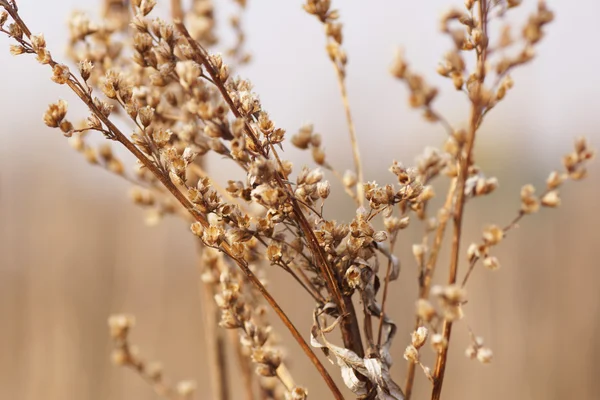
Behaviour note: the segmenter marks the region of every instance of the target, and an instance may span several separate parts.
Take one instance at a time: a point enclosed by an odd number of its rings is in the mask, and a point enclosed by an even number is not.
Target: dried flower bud
[[[383,242],[387,240],[387,233],[384,231],[376,231],[372,236],[372,237],[375,242]]]
[[[565,178],[565,177],[556,171],[552,171],[546,181],[547,185],[547,188],[551,190],[557,188],[564,182]]]
[[[494,256],[487,256],[483,261],[484,266],[488,269],[493,271],[498,269],[500,268],[500,264],[498,259]]]
[[[496,225],[490,225],[484,230],[483,234],[483,238],[486,244],[490,246],[497,245],[504,237],[504,230]]]
[[[526,185],[521,188],[521,211],[526,214],[534,213],[538,211],[540,206],[539,201],[534,194],[535,190],[533,186],[529,184]]]
[[[411,342],[414,347],[418,349],[422,347],[426,341],[428,336],[428,330],[425,326],[420,326],[418,329],[411,334]]]
[[[343,177],[343,183],[345,187],[349,188],[355,186],[357,183],[357,178],[355,173],[349,170],[346,170]]]
[[[139,109],[139,114],[138,114],[140,122],[144,128],[148,127],[152,122],[154,115],[154,110],[151,106],[146,106]]]
[[[429,322],[435,317],[437,313],[432,305],[428,300],[424,299],[419,299],[416,303],[416,313],[418,317],[427,322]]]
[[[416,364],[419,363],[419,354],[418,349],[414,347],[416,346],[410,345],[406,347],[404,354],[404,358],[408,361]]]
[[[79,62],[78,67],[80,74],[85,82],[86,81],[88,80],[91,74],[93,67],[93,65],[91,61],[87,60],[84,60]]]
[[[143,16],[147,16],[152,10],[155,6],[157,1],[153,0],[141,0],[141,2],[139,6],[139,9]]]
[[[286,393],[286,400],[307,400],[308,398],[308,391],[304,388],[296,386],[288,393]]]
[[[281,261],[282,257],[283,257],[281,244],[277,242],[273,242],[267,247],[267,251],[266,254],[268,259],[272,262],[277,262]]]
[[[128,364],[130,360],[128,353],[123,349],[121,348],[115,348],[111,353],[111,359],[112,363],[116,366],[124,366]]]
[[[413,244],[412,246],[412,250],[413,254],[419,265],[422,265],[424,259],[425,247],[423,244]]]
[[[448,344],[447,339],[441,334],[437,333],[433,335],[432,336],[430,342],[432,347],[435,351],[439,353],[440,352],[447,347]]]
[[[10,45],[10,49],[9,51],[11,55],[15,56],[23,54],[27,51],[26,50],[23,46],[19,45],[12,44]]]
[[[477,350],[477,358],[481,363],[486,364],[491,363],[493,356],[491,349],[484,347],[481,348]]]
[[[55,64],[53,68],[53,75],[51,78],[53,81],[59,84],[64,84],[68,82],[70,77],[70,73],[69,69],[66,65],[62,64]]]
[[[552,190],[547,193],[543,196],[541,200],[541,204],[546,207],[557,207],[560,205],[561,201],[557,190]]]
[[[184,397],[188,397],[192,395],[197,388],[197,384],[193,381],[180,381],[177,385],[177,392],[180,396]]]
[[[191,224],[191,230],[193,234],[199,237],[202,237],[204,230],[204,229],[203,225],[199,222],[195,222]]]
[[[117,314],[115,315],[111,315],[108,320],[108,324],[110,329],[110,334],[111,338],[121,340],[125,339],[130,329],[134,327],[135,323],[135,317],[131,315],[123,314]]]
[[[360,286],[361,282],[361,268],[356,265],[351,265],[346,271],[345,275],[345,279],[348,284],[351,288],[355,288]]]
[[[43,116],[44,122],[47,126],[55,128],[60,126],[60,124],[66,115],[67,111],[67,102],[61,99],[54,103],[50,104],[47,109]]]
[[[329,195],[331,190],[331,186],[329,182],[330,181],[322,181],[317,183],[317,191],[319,195],[322,199],[326,199]]]
[[[312,157],[316,164],[321,165],[325,165],[325,161],[326,155],[322,148],[318,147],[313,147],[312,150]]]

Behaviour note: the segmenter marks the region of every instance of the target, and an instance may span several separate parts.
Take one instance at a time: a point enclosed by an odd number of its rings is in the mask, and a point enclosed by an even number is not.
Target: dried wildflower
[[[425,343],[427,339],[428,335],[428,330],[426,327],[422,326],[415,331],[411,334],[411,342],[413,346],[417,349],[421,348]]]
[[[442,351],[447,347],[448,343],[446,338],[441,334],[435,334],[431,336],[430,342],[432,347],[434,351],[438,353]]]
[[[484,241],[487,245],[492,246],[496,245],[503,239],[504,235],[504,231],[499,227],[495,225],[490,225],[484,229],[483,236]]]
[[[109,316],[108,322],[111,338],[116,339],[125,339],[130,329],[135,326],[135,317],[131,315],[121,314]]]
[[[297,339],[300,334],[266,289],[265,259],[293,276],[318,304],[310,343],[336,358],[346,384],[357,397],[405,398],[401,390],[390,378],[390,347],[396,328],[385,308],[390,283],[399,277],[399,261],[392,250],[414,214],[413,223],[422,223],[424,238],[411,249],[419,265],[419,299],[416,304],[417,327],[404,354],[412,371],[418,364],[433,385],[433,398],[440,398],[451,323],[461,318],[466,296],[463,286],[478,260],[488,269],[498,269],[499,261],[488,253],[525,214],[560,205],[557,189],[567,179],[579,180],[587,175],[586,163],[595,154],[584,139],[578,139],[572,152],[563,157],[564,172],[550,174],[545,192],[538,198],[529,184],[521,190],[521,212],[508,227],[489,226],[484,230],[482,243],[468,247],[469,268],[462,285],[431,286],[448,225],[454,225],[449,282],[458,282],[461,226],[465,204],[475,197],[492,193],[498,186],[497,178],[488,178],[474,163],[474,144],[481,123],[513,86],[511,70],[531,60],[553,14],[542,1],[521,31],[520,41],[505,27],[495,39],[492,19],[521,2],[515,0],[496,4],[467,0],[464,9],[451,9],[442,16],[441,29],[451,40],[452,48],[444,54],[437,69],[451,87],[465,93],[472,113],[467,126],[457,129],[432,107],[438,91],[412,69],[399,51],[390,72],[407,86],[409,105],[418,109],[428,121],[438,123],[449,133],[442,151],[427,147],[412,169],[394,161],[390,168],[397,182],[385,184],[365,180],[345,82],[348,62],[340,16],[328,0],[307,0],[303,8],[321,22],[326,36],[326,50],[337,75],[347,120],[355,169],[342,174],[327,163],[322,136],[306,124],[290,140],[295,147],[308,150],[320,169],[302,168],[293,172],[293,164],[280,156],[286,134],[264,108],[250,81],[236,77],[233,70],[247,58],[240,50],[244,40],[239,14],[230,19],[238,43],[224,56],[209,53],[203,46],[216,43],[213,4],[207,0],[196,1],[186,18],[192,25],[189,31],[182,21],[184,15],[178,1],[173,1],[174,26],[158,18],[146,18],[156,5],[156,0],[132,0],[130,9],[111,0],[122,12],[94,24],[84,13],[75,13],[69,22],[69,55],[77,64],[82,81],[70,73],[66,66],[53,60],[42,35],[32,35],[19,17],[2,32],[12,37],[11,54],[29,53],[53,68],[53,81],[70,86],[92,112],[84,125],[76,128],[66,118],[66,101],[50,105],[44,116],[45,123],[72,137],[69,143],[89,161],[145,187],[132,190],[132,201],[147,208],[147,221],[155,223],[165,215],[189,211],[192,233],[203,240],[202,278],[221,313],[220,326],[236,330],[243,355],[249,356],[260,376],[261,388],[266,396],[279,397],[284,388],[288,399],[306,399],[306,391],[287,380],[282,358],[258,295],[262,293]],[[113,361],[133,368],[151,383],[164,385],[161,370],[153,371],[140,359],[126,337],[133,322],[124,315],[109,320],[115,345]],[[359,208],[348,225],[327,219],[332,188],[325,174],[332,172]],[[197,157],[213,152],[239,168],[244,177],[229,181],[225,189],[208,177]],[[107,138],[122,144],[136,156],[139,166],[133,177],[124,174],[124,166],[109,146],[93,147],[84,138],[87,130],[99,131]],[[451,179],[445,203],[437,212],[433,208],[433,179],[446,176]],[[419,351],[429,339],[437,354],[435,371],[419,362]],[[474,338],[467,355],[488,363],[493,356],[480,339]],[[328,383],[336,398],[342,398],[336,386],[303,340],[298,341]],[[350,307],[358,295],[363,302],[365,342],[356,336],[361,330],[358,316]],[[131,138],[119,130],[113,119],[118,114],[136,126]],[[196,386],[187,381],[166,392],[189,398]],[[0,14],[0,27],[18,12],[13,2],[0,1],[0,6],[11,12]],[[343,348],[325,341],[325,332],[342,329]],[[523,44],[511,56],[503,54],[508,45]],[[386,231],[376,231],[377,219],[382,217]],[[379,323],[376,347],[372,328]],[[320,324],[330,318],[336,319],[329,327]],[[109,100],[94,97],[99,89]],[[428,299],[435,298],[439,313]],[[384,289],[380,304],[379,287]]]
[[[56,103],[50,104],[43,117],[44,122],[47,126],[55,128],[59,127],[61,123],[65,117],[67,112],[67,102],[63,100],[60,100]]]
[[[308,399],[308,391],[304,388],[296,386],[290,392],[286,394],[286,400],[304,400]]]
[[[492,351],[488,348],[483,347],[483,348],[478,349],[476,357],[481,363],[486,364],[490,363],[492,361],[493,355]]]
[[[496,256],[488,256],[484,258],[483,263],[486,268],[493,271],[498,269],[500,268],[500,264]]]
[[[70,73],[69,69],[66,65],[60,64],[55,64],[53,68],[53,75],[51,78],[53,81],[59,84],[64,84],[68,82],[70,77]]]
[[[408,361],[414,363],[418,363],[419,361],[419,352],[415,346],[411,345],[410,345],[406,347],[404,354],[404,358]]]
[[[177,385],[177,391],[179,395],[185,398],[189,398],[197,389],[197,384],[193,381],[180,381]]]
[[[432,304],[428,300],[424,299],[419,299],[416,303],[416,313],[418,317],[427,322],[430,322],[437,314]]]
[[[561,201],[557,191],[556,190],[552,190],[548,192],[542,197],[541,202],[542,206],[548,207],[552,207],[553,208],[559,206]]]
[[[538,198],[535,195],[535,190],[533,186],[528,184],[524,186],[521,190],[521,209],[523,213],[528,214],[534,213],[538,211],[540,206]]]

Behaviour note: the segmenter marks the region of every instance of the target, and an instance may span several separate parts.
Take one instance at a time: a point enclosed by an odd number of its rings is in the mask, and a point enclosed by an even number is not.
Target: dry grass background
[[[132,337],[146,358],[161,360],[170,379],[196,378],[201,399],[208,384],[193,239],[184,223],[167,219],[157,228],[146,228],[140,210],[127,201],[127,185],[86,164],[58,135],[44,127],[40,119],[46,103],[55,99],[58,91],[39,66],[27,59],[11,59],[5,50],[0,55],[0,86],[4,92],[0,106],[0,398],[31,400],[157,398],[135,374],[111,366],[106,321],[108,314],[125,311],[136,315],[138,323]],[[466,359],[462,353],[468,341],[464,324],[456,330],[444,393],[446,399],[595,399],[600,391],[597,361],[600,356],[600,268],[600,216],[597,211],[600,170],[596,164],[584,184],[570,184],[562,191],[563,207],[526,218],[497,251],[504,268],[494,273],[478,268],[471,284],[467,321],[496,352],[493,364],[485,367]],[[594,72],[600,65],[600,56],[583,51],[600,32],[593,24],[593,0],[587,6],[555,2],[557,18],[540,50],[541,57],[517,75],[515,90],[484,127],[478,164],[502,182],[498,195],[481,200],[467,212],[467,238],[477,238],[484,223],[507,223],[519,208],[518,191],[523,183],[541,184],[549,170],[560,164],[559,155],[570,150],[571,136],[585,134],[598,148],[600,119],[594,104],[600,83]],[[402,43],[420,70],[433,72],[437,57],[448,44],[434,33],[436,13],[446,1],[423,5],[393,5],[387,16],[356,4],[342,5],[350,57],[349,82],[357,127],[370,179],[388,179],[384,167],[393,157],[410,163],[424,143],[440,143],[444,134],[409,112],[402,87],[384,73],[391,58],[391,44]],[[267,107],[282,126],[294,130],[302,121],[313,120],[339,163],[349,157],[349,149],[335,144],[346,133],[335,81],[322,50],[322,34],[299,9],[299,5],[255,1],[245,21],[256,62],[242,72],[251,78]],[[290,293],[288,278],[274,270],[271,286],[273,293],[308,337],[311,304],[297,301],[300,291]],[[327,398],[326,388],[294,347],[289,348],[290,365],[298,382],[311,386],[311,399]],[[390,313],[399,325],[399,337],[391,351],[396,361],[394,376],[402,376],[405,369],[402,353],[413,323],[412,310],[397,307]],[[410,304],[400,298],[414,298],[416,270],[406,262],[389,305]],[[30,23],[45,32],[52,49],[59,50],[63,17],[44,19],[39,16]],[[276,40],[259,21],[273,14],[290,23]],[[31,1],[21,1],[23,15],[35,16],[33,9],[57,13]],[[452,118],[454,93],[447,90],[439,106]],[[36,88],[39,94],[33,99],[17,92],[18,84]],[[420,235],[412,232],[398,249],[407,252]],[[426,381],[419,375],[415,399],[423,398]],[[371,24],[368,32],[356,26],[362,17]],[[75,1],[63,6],[54,5],[64,17]],[[430,25],[417,26],[412,13]],[[432,51],[423,49],[423,41],[432,43]],[[368,40],[385,36],[385,43]],[[269,50],[259,50],[265,41]],[[0,46],[8,47],[3,37]]]

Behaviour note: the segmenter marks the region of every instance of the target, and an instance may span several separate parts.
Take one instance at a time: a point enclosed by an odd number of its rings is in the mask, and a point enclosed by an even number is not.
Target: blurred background
[[[169,217],[154,228],[144,224],[144,212],[129,202],[128,184],[87,163],[58,132],[43,126],[42,115],[48,103],[60,97],[75,102],[66,89],[49,81],[51,71],[25,56],[14,58],[8,52],[9,41],[3,35],[0,39],[0,279],[0,398],[30,400],[158,398],[137,375],[111,365],[107,321],[111,313],[130,312],[138,318],[132,337],[145,359],[161,361],[170,380],[195,379],[200,389],[196,399],[210,399],[195,245],[185,222]],[[585,181],[567,184],[562,191],[563,206],[525,218],[496,251],[503,268],[493,273],[478,267],[470,281],[466,319],[455,328],[444,392],[445,399],[595,399],[600,391],[597,361],[600,356],[600,268],[600,216],[595,208],[600,190],[600,168],[595,163]],[[465,244],[478,240],[482,227],[490,223],[506,225],[518,212],[520,186],[529,182],[541,189],[550,170],[561,168],[560,156],[572,150],[573,137],[583,135],[600,144],[598,101],[600,57],[593,49],[600,34],[600,2],[584,0],[548,2],[556,14],[534,62],[514,72],[515,87],[489,116],[478,139],[476,160],[488,176],[498,176],[501,186],[493,196],[469,203]],[[460,0],[429,1],[334,2],[344,23],[345,47],[349,55],[348,88],[368,179],[384,183],[395,181],[387,169],[394,158],[409,166],[426,145],[441,146],[446,134],[440,126],[427,123],[408,107],[406,88],[387,74],[396,46],[401,46],[413,68],[442,90],[436,108],[457,127],[466,126],[466,98],[435,73],[436,64],[452,43],[438,32],[438,18],[449,6],[463,6]],[[345,121],[334,72],[325,53],[323,27],[301,9],[301,1],[250,0],[243,21],[253,62],[239,72],[252,81],[276,124],[291,133],[310,121],[322,135],[329,159],[340,170],[352,167]],[[398,251],[404,266],[388,306],[399,329],[392,351],[395,361],[393,376],[403,384],[406,368],[402,355],[412,327],[417,272],[409,248],[421,238],[418,226],[403,235]],[[100,1],[57,0],[50,2],[19,0],[21,13],[34,32],[44,32],[52,54],[61,60],[66,40],[66,18],[76,7],[98,15]],[[297,300],[302,294],[285,274],[273,269],[270,284],[274,294],[308,338],[312,303]],[[311,399],[328,399],[329,392],[273,315],[271,319],[288,347],[288,362],[297,382],[310,388]],[[468,326],[494,350],[494,363],[484,366],[463,356],[468,342]],[[219,30],[225,36],[221,48],[234,40],[226,22],[233,9],[232,2],[216,1]],[[354,212],[351,202],[340,195],[339,206],[324,209],[327,217],[348,221]],[[518,31],[536,2],[526,0],[523,8],[508,17]],[[285,154],[298,167],[311,162],[306,155],[287,146]],[[429,398],[429,383],[418,373],[415,399]],[[433,366],[432,357],[425,357],[425,364]]]

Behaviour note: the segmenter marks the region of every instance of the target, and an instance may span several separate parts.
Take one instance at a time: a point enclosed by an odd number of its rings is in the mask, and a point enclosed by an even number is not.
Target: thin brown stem
[[[469,173],[469,168],[472,162],[472,153],[475,142],[476,134],[484,105],[481,100],[481,92],[485,77],[485,68],[487,44],[488,40],[487,33],[487,0],[480,0],[478,4],[479,8],[479,26],[484,36],[483,42],[477,53],[477,73],[478,85],[474,90],[472,98],[469,132],[460,161],[456,199],[453,218],[454,226],[448,283],[456,284],[460,252],[460,244],[466,196],[464,190]],[[452,329],[452,322],[444,319],[443,326],[443,335],[447,344],[438,353],[434,373],[434,383],[431,398],[433,400],[439,400],[441,395]]]
[[[345,112],[347,122],[349,131],[350,141],[352,149],[355,168],[355,171],[357,175],[357,183],[356,188],[358,201],[360,206],[364,206],[364,175],[356,133],[348,98],[345,80],[345,72],[338,66],[336,62],[332,60],[332,62],[336,70],[337,79]]]
[[[232,343],[235,350],[235,354],[237,359],[237,364],[240,370],[242,378],[243,386],[243,391],[246,400],[255,400],[256,396],[255,395],[253,384],[253,379],[254,375],[252,371],[250,359],[243,353],[242,347],[240,342],[239,335],[235,330],[229,330],[229,338]]]
[[[397,232],[392,239],[391,242],[389,251],[390,255],[387,266],[382,297],[381,308],[379,319],[378,327],[377,340],[377,347],[381,346],[385,313],[389,285],[393,259],[391,256],[394,252],[394,248],[397,237]]]
[[[184,16],[181,0],[171,0],[171,15],[173,20],[183,20]]]
[[[451,182],[444,205],[441,210],[432,248],[422,277],[419,283],[420,287],[419,294],[419,299],[428,299],[430,290],[432,279],[442,245],[448,221],[452,213],[451,210],[456,191],[456,184],[457,180],[455,177]],[[407,376],[405,387],[405,400],[409,400],[411,396],[414,383],[416,368],[416,364],[409,361]],[[417,316],[414,330],[418,329],[422,323],[421,319]]]
[[[212,398],[219,400],[229,400],[230,396],[229,389],[227,360],[225,348],[225,331],[219,328],[218,323],[220,316],[220,312],[216,306],[214,298],[215,294],[214,285],[210,283],[204,283],[201,290],[202,294],[202,303],[204,322],[204,330],[206,338],[205,342],[210,368]]]

